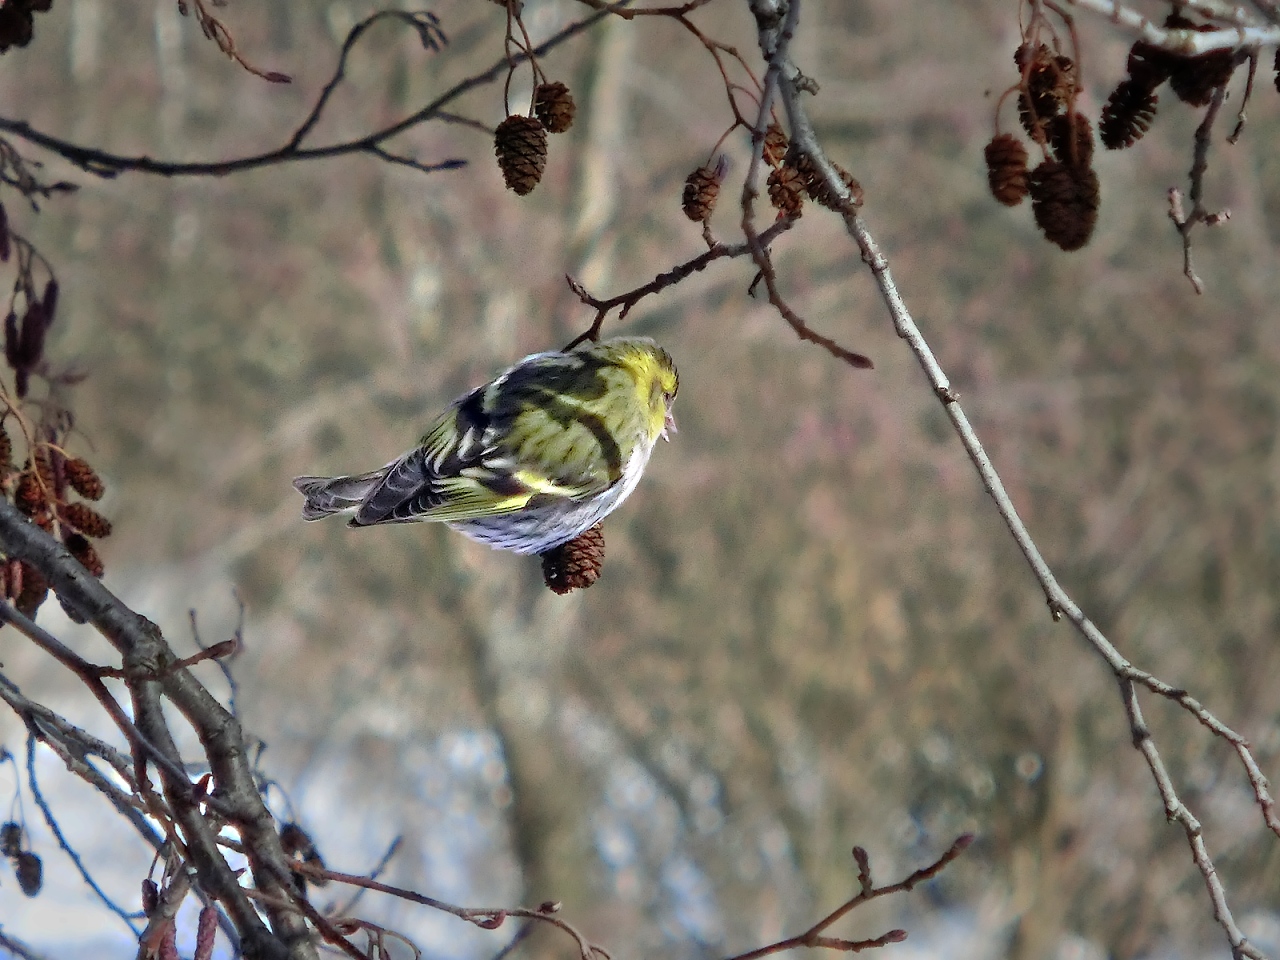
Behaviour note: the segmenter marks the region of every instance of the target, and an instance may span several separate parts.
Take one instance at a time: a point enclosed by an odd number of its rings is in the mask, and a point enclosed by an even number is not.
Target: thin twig
[[[85,865],[79,854],[64,835],[59,824],[40,789],[35,767],[35,745],[37,740],[36,731],[32,730],[28,732],[27,745],[27,778],[31,793],[59,847],[67,854],[86,883],[105,906],[123,920],[136,938],[142,930],[134,923],[134,916],[119,905],[102,889]]]
[[[362,887],[447,913],[470,922],[484,929],[498,929],[507,918],[523,918],[547,923],[569,934],[577,943],[582,960],[591,960],[594,955],[609,960],[611,954],[602,947],[590,941],[572,925],[557,916],[558,904],[548,903],[537,908],[517,907],[462,907],[407,889],[383,883],[367,877],[343,873],[303,862],[295,862],[291,868],[307,876]]]
[[[608,299],[597,298],[590,294],[582,284],[570,276],[565,277],[570,288],[583,304],[597,311],[589,329],[571,341],[563,350],[568,351],[585,341],[598,339],[601,327],[610,311],[620,307],[618,319],[622,321],[639,301],[678,283],[694,273],[701,271],[713,262],[720,259],[741,257],[752,252],[748,243],[727,245],[715,243],[706,251],[658,275],[650,282]],[[793,226],[795,220],[785,219],[777,222],[759,236],[766,244]]]
[[[876,938],[858,941],[843,940],[821,936],[827,929],[856,908],[872,900],[895,893],[908,892],[920,883],[937,875],[968,848],[974,840],[973,834],[963,834],[935,861],[894,884],[878,887],[873,885],[867,853],[860,847],[854,847],[853,855],[859,871],[859,892],[801,934],[728,958],[728,960],[751,960],[797,948],[826,948],[849,952],[856,952],[906,940],[907,932],[897,928]]]

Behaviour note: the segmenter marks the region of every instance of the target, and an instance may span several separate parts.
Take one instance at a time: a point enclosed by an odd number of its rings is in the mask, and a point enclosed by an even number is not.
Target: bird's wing
[[[595,379],[595,370],[587,370],[576,355],[565,356],[563,364],[547,364],[552,355],[540,355],[537,371],[518,365],[500,378],[461,397],[433,426],[417,448],[387,467],[384,479],[369,493],[351,522],[355,525],[417,521],[457,521],[517,512],[535,503],[586,499],[610,488],[622,477],[626,454],[595,408],[596,395],[582,389],[584,378]],[[591,385],[602,391],[607,384]],[[517,431],[516,417],[523,418]]]

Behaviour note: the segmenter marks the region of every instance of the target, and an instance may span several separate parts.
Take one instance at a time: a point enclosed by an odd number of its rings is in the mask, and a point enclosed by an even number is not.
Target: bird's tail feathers
[[[306,499],[303,508],[303,519],[314,520],[335,514],[354,510],[359,507],[367,495],[385,476],[387,467],[360,475],[331,477],[303,476],[295,479],[292,484]]]

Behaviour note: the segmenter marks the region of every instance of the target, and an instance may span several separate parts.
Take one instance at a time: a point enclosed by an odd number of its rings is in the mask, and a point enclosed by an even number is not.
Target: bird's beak
[[[670,441],[670,435],[678,432],[677,426],[671,410],[669,406],[665,415],[664,426],[661,432],[661,437],[665,440]]]

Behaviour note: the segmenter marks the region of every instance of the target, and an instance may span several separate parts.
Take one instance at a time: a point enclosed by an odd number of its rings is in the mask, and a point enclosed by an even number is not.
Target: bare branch
[[[506,74],[509,64],[506,56],[489,68],[458,83],[413,114],[378,130],[357,138],[317,147],[304,147],[301,142],[311,133],[328,103],[333,90],[344,77],[347,52],[374,21],[384,16],[405,20],[413,17],[397,11],[385,11],[360,22],[349,31],[337,68],[304,121],[283,145],[267,152],[226,161],[198,162],[159,161],[146,156],[129,157],[73,143],[33,129],[26,122],[0,117],[0,128],[62,157],[89,173],[105,178],[113,178],[124,172],[136,172],[168,177],[181,176],[220,176],[285,163],[335,157],[359,153],[388,154],[381,158],[429,172],[462,167],[467,161],[452,158],[435,164],[423,164],[387,151],[384,144],[393,137],[425,122],[439,118],[445,108],[469,91],[491,84]],[[542,56],[596,24],[609,14],[598,12],[567,26],[536,47],[531,54],[516,55],[517,63],[532,56]]]
[[[63,833],[60,826],[40,789],[35,769],[35,747],[37,736],[33,730],[28,734],[27,745],[27,768],[28,782],[32,795],[59,847],[68,855],[86,883],[105,906],[123,920],[135,937],[139,935],[140,929],[134,922],[134,917],[108,896],[89,871],[79,854],[71,845]]]
[[[877,888],[872,883],[868,856],[861,847],[854,847],[853,855],[859,871],[859,892],[801,934],[728,958],[728,960],[751,960],[798,948],[822,948],[853,952],[880,947],[907,939],[907,931],[895,929],[873,939],[857,941],[842,940],[821,936],[833,924],[861,905],[884,896],[909,891],[918,884],[937,875],[970,846],[974,838],[972,834],[964,834],[957,838],[944,854],[931,864],[914,872],[896,883]]]

